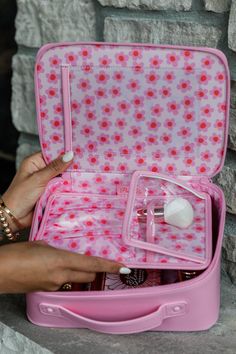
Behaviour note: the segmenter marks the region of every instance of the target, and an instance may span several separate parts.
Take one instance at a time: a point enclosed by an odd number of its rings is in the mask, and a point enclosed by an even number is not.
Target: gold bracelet
[[[59,290],[64,291],[71,291],[72,289],[72,283],[70,282],[63,284]]]
[[[16,241],[19,235],[19,233],[16,233],[14,235],[10,227],[6,217],[4,214],[5,212],[5,208],[4,210],[1,206],[0,209],[0,222],[2,225],[3,232],[7,238],[11,241]]]
[[[2,208],[9,216],[18,228],[19,229],[23,229],[24,227],[12,213],[9,209],[5,204],[5,203],[2,198],[1,196],[0,198],[0,208]]]

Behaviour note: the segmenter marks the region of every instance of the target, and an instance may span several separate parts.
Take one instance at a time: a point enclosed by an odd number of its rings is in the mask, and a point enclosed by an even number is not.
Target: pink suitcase
[[[30,241],[43,239],[53,246],[81,253],[119,260],[131,268],[191,270],[200,270],[201,274],[193,279],[172,284],[134,288],[97,291],[45,292],[27,294],[27,314],[30,321],[39,325],[53,327],[86,328],[107,333],[133,333],[145,331],[194,331],[208,329],[217,321],[220,304],[220,259],[225,217],[225,203],[223,193],[210,179],[222,169],[227,143],[229,100],[229,72],[225,55],[216,49],[136,44],[92,43],[56,43],[43,46],[38,53],[35,68],[35,84],[38,125],[42,150],[46,163],[64,152],[73,150],[75,155],[73,164],[66,172],[52,180],[37,205],[31,230]],[[183,197],[191,203],[194,217],[191,225],[184,230],[164,222],[155,223],[156,200],[162,207],[177,197]],[[137,215],[139,210],[146,211],[144,222]]]

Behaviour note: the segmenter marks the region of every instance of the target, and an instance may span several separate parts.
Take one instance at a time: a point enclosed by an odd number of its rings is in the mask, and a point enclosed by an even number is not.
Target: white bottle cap
[[[194,212],[192,206],[189,201],[183,198],[177,198],[164,205],[164,218],[165,222],[171,225],[176,226],[180,228],[187,228],[192,224],[194,216]]]

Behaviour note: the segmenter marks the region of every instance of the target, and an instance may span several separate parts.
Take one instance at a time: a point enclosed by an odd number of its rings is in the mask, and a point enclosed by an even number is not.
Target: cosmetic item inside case
[[[171,284],[193,279],[202,273],[202,271],[180,270],[172,270],[138,269],[132,269],[130,274],[124,275],[120,274],[102,273],[97,273],[96,279],[90,283],[68,283],[62,286],[61,291],[94,291],[121,290],[138,288],[149,287]]]
[[[219,233],[219,224],[221,212],[220,206],[220,202],[218,192],[218,188],[212,184],[209,184],[206,180],[206,183],[201,183],[201,185],[196,181],[192,181],[190,185],[201,192],[207,192],[211,198],[212,212],[212,252],[212,256],[214,256],[215,249],[217,242],[217,236]],[[154,285],[145,283],[144,286],[159,286],[166,285],[193,279],[201,274],[204,270],[198,270],[186,269],[182,270],[176,269],[165,269],[163,266],[163,269],[151,269],[151,271],[157,272],[156,279],[160,279]],[[60,291],[85,291],[100,290],[104,291],[104,273],[98,273],[95,281],[91,283],[82,283],[84,284],[74,283],[70,284],[69,289],[60,289]],[[57,208],[62,208],[62,207],[52,203],[53,207],[52,209],[55,214],[58,212],[60,216],[63,212],[63,210]],[[118,284],[120,284],[119,279],[120,275],[115,275],[116,279],[118,280]],[[73,199],[68,202],[69,207],[73,203]],[[80,203],[76,196],[75,197],[76,203]],[[46,208],[50,209],[47,204]],[[126,285],[123,290],[127,289]],[[114,288],[113,291],[118,290]],[[62,194],[58,191],[59,195]],[[79,206],[80,204],[76,205]],[[132,287],[128,288],[131,289]]]
[[[125,243],[131,246],[146,250],[147,254],[148,263],[154,262],[156,258],[155,253],[160,254],[166,257],[176,257],[181,264],[185,260],[184,266],[188,269],[187,263],[189,262],[189,268],[192,268],[193,263],[198,264],[195,269],[204,269],[209,264],[211,257],[211,243],[212,239],[211,220],[211,199],[209,195],[198,191],[177,178],[146,171],[135,171],[132,176],[124,218],[122,236]],[[146,223],[145,237],[140,237],[140,233],[144,234],[144,230],[139,231],[140,223],[136,216],[138,208],[139,213]],[[141,191],[143,198],[143,210],[136,207],[138,206]],[[150,195],[154,196],[156,189],[160,190],[158,198],[148,199]],[[181,269],[180,263],[175,269]],[[161,215],[163,215],[163,220],[161,223]]]
[[[125,182],[127,186],[123,183],[123,188],[117,188],[117,194],[96,194],[91,191],[85,193],[69,192],[57,190],[49,196],[36,239],[43,239],[52,246],[88,255],[97,256],[121,262],[132,268],[149,269],[205,269],[211,260],[211,198],[207,193],[199,192],[192,193],[192,191],[182,186],[162,178],[157,179],[142,177],[135,191],[133,204],[129,204],[129,195],[123,191],[128,187],[127,191],[129,192],[130,181]],[[171,223],[175,215],[175,210],[168,219],[156,213],[162,210],[166,211],[169,206],[180,200],[185,202],[180,206],[185,208],[186,202],[193,212],[187,226],[181,227]],[[87,185],[90,181],[86,175]]]

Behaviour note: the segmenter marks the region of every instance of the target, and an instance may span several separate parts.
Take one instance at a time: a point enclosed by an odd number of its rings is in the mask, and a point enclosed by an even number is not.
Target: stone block
[[[226,222],[225,226],[223,243],[223,247],[224,251],[223,253],[224,259],[229,260],[227,261],[235,262],[235,268],[236,266],[236,216],[231,214],[227,214]]]
[[[231,149],[236,151],[236,109],[231,109],[230,112],[229,128],[229,132],[228,147]],[[236,155],[236,152],[235,153]],[[236,159],[236,156],[235,157]]]
[[[43,347],[42,347],[29,339],[23,335],[17,332],[4,324],[0,322],[0,339],[1,337],[0,346],[0,352],[3,354],[19,353],[30,354],[52,354],[52,352]]]
[[[13,58],[12,96],[11,109],[12,112],[13,122],[19,132],[24,132],[33,134],[37,134],[36,115],[35,106],[34,83],[33,74],[34,76],[34,57],[23,54],[16,54]]]
[[[231,100],[230,104],[231,108],[236,109],[236,81],[231,81]]]
[[[17,149],[16,158],[16,167],[18,168],[22,160],[26,157],[34,153],[35,152],[41,151],[41,149],[38,137],[36,136],[25,135],[21,135],[19,139],[19,145]]]
[[[236,0],[232,0],[232,4],[231,6],[229,19],[228,32],[228,44],[229,48],[230,48],[234,51],[236,51]]]
[[[208,11],[210,11],[218,13],[223,13],[229,11],[230,9],[231,0],[204,0],[205,9]]]
[[[223,263],[223,267],[230,279],[233,284],[236,285],[236,264],[235,262],[227,261],[229,260],[224,260]],[[223,254],[224,256],[224,252],[223,250]]]
[[[154,0],[156,1],[150,0],[98,0],[101,5],[106,6],[112,6],[118,8],[140,9],[149,10],[170,10],[183,11],[187,11],[191,9],[192,1],[193,0]]]
[[[199,46],[217,47],[219,41],[221,37],[222,33],[221,29],[212,25],[207,26],[198,23],[177,21],[174,22],[170,21],[146,19],[132,19],[108,17],[105,19],[104,34],[104,40],[110,42],[138,42],[164,44],[186,45]]]
[[[233,214],[236,214],[236,159],[236,155],[234,151],[228,150],[226,158],[225,164],[221,172],[214,178],[214,182],[221,187],[224,192],[226,200],[227,211]]]
[[[230,71],[230,75],[231,79],[232,80],[236,81],[236,51],[231,50],[226,48],[225,53],[227,57]],[[236,33],[235,31],[235,35],[236,37]],[[236,27],[236,24],[235,25]]]
[[[96,21],[94,0],[59,0],[55,1],[47,0],[18,0],[18,11],[15,23],[16,25],[16,40],[18,44],[20,44],[31,47],[39,47],[43,44],[48,42],[69,41],[87,41],[96,39],[96,34],[95,21]]]

